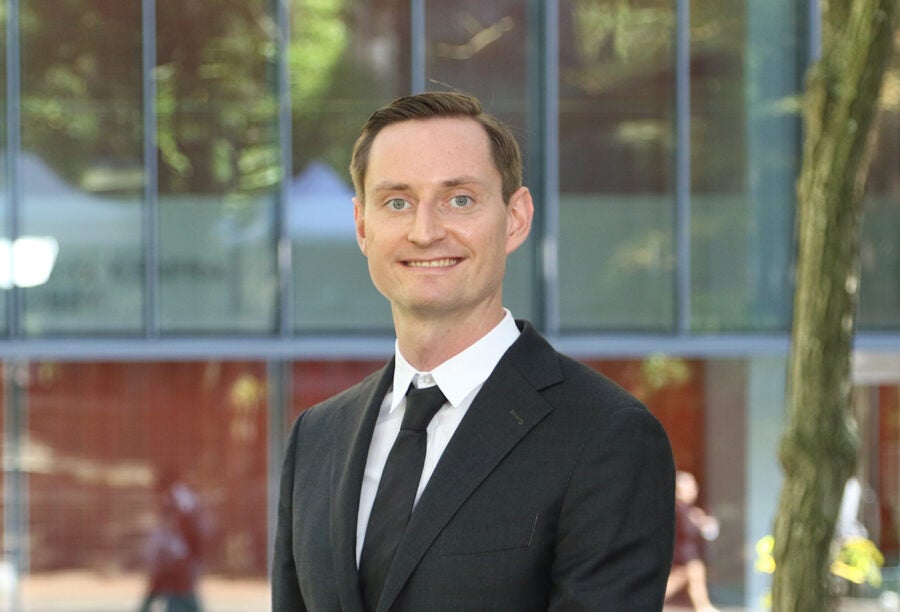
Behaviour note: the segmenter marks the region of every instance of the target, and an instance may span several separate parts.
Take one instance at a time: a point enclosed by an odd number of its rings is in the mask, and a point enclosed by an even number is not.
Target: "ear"
[[[520,187],[511,197],[507,205],[507,230],[506,253],[510,254],[524,243],[530,233],[534,211],[532,199],[528,188]]]
[[[354,207],[354,218],[356,230],[356,236],[359,247],[363,254],[367,256],[365,236],[365,204],[357,196],[352,199]]]

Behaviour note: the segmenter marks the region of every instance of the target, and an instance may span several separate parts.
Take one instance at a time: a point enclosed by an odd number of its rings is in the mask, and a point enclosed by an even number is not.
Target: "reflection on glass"
[[[264,610],[268,607],[266,500],[267,413],[266,370],[263,363],[217,362],[139,363],[72,363],[46,362],[30,364],[26,380],[28,423],[21,456],[17,458],[27,475],[29,560],[21,585],[23,609],[136,610],[152,589],[164,596],[187,602],[192,590],[207,610]]]
[[[709,331],[747,326],[751,287],[745,273],[748,265],[751,220],[744,192],[746,157],[745,129],[738,129],[746,120],[746,105],[744,100],[746,35],[745,15],[733,12],[734,7],[704,0],[692,8],[691,40],[692,48],[691,77],[691,164],[692,168],[691,199],[692,226],[691,231],[691,323],[696,330]]]
[[[5,161],[9,153],[8,149],[7,126],[6,120],[7,114],[7,74],[6,70],[7,62],[6,36],[7,20],[6,10],[0,10],[0,152],[0,160]],[[8,216],[7,208],[9,204],[6,191],[8,182],[6,174],[8,165],[4,162],[0,168],[0,220],[0,236],[6,236],[10,233],[6,225],[6,220]],[[0,335],[5,335],[8,331],[8,319],[7,315],[8,301],[8,293],[0,291]]]
[[[35,287],[47,283],[54,267],[59,248],[58,243],[54,237],[46,236],[22,236],[11,241],[5,238],[0,238],[0,289],[9,289],[14,286],[21,287]]]
[[[900,220],[900,130],[900,54],[895,54],[893,63],[884,80],[876,146],[869,173],[861,250],[862,275],[860,284],[859,327],[863,329],[883,330],[887,329],[900,330]],[[895,39],[900,38],[899,25]]]
[[[541,146],[537,138],[538,128],[528,124],[528,104],[537,102],[529,99],[527,88],[531,77],[528,73],[528,47],[539,35],[539,30],[528,21],[527,8],[529,3],[518,0],[487,2],[476,0],[428,2],[425,9],[426,29],[426,88],[436,90],[459,90],[478,96],[486,110],[508,124],[519,138],[526,169],[525,183],[539,191],[539,185],[529,182],[538,178],[538,169],[529,167],[528,161],[537,157],[534,149]],[[539,243],[536,233],[508,261],[504,289],[504,304],[518,317],[533,318],[534,251]],[[543,204],[536,202],[538,208]]]
[[[165,333],[215,332],[271,333],[276,325],[277,301],[274,224],[277,187],[281,177],[278,145],[276,84],[274,78],[276,30],[272,13],[274,5],[266,0],[199,2],[160,0],[157,6],[157,65],[155,72],[157,90],[159,163],[160,299],[160,326]]]
[[[374,288],[368,276],[367,265],[356,243],[348,168],[352,146],[363,123],[374,110],[394,98],[409,93],[409,3],[363,3],[337,0],[331,3],[296,0],[291,1],[291,45],[290,49],[293,165],[287,208],[288,229],[293,245],[294,321],[298,331],[382,331],[392,329],[388,303]]]
[[[878,528],[871,530],[880,551],[885,555],[885,567],[896,567],[900,562],[900,384],[886,384],[875,389],[872,396],[877,402],[872,418],[876,421],[877,435],[877,465],[867,465],[873,458],[870,453],[866,458],[866,467],[873,477],[870,482],[878,488],[873,495],[877,509]]]
[[[286,429],[291,425],[299,413],[362,381],[365,377],[382,368],[392,355],[386,354],[383,359],[366,360],[316,361],[294,361],[292,374],[293,380],[292,390],[293,394]]]
[[[80,0],[64,3],[53,0],[25,0],[21,3],[22,85],[22,147],[18,167],[21,189],[20,236],[43,236],[58,244],[58,255],[46,282],[24,290],[22,326],[28,336],[76,332],[135,332],[140,330],[142,301],[141,196],[143,186],[141,116],[140,8],[138,3],[109,3],[98,0]]]
[[[671,330],[675,323],[673,213],[673,93],[672,63],[674,4],[653,0],[629,4],[607,0],[564,0],[560,2],[559,160],[560,202],[559,271],[561,326],[568,330]]]
[[[691,326],[695,332],[785,330],[789,325],[792,290],[790,279],[796,175],[798,171],[800,124],[797,102],[803,68],[797,32],[802,30],[794,3],[724,3],[706,0],[691,5],[691,165],[692,257]]]

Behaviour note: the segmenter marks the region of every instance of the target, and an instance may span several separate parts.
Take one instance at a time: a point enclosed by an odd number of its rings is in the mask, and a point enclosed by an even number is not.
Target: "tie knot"
[[[428,424],[439,409],[446,401],[445,396],[436,385],[420,389],[411,385],[406,396],[406,410],[400,428],[405,430],[424,431]]]

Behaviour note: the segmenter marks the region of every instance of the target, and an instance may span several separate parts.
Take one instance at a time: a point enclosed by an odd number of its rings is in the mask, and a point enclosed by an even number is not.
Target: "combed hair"
[[[391,124],[414,120],[425,120],[439,118],[471,118],[483,126],[490,140],[492,158],[502,180],[502,194],[504,202],[508,202],[513,193],[522,186],[523,171],[520,151],[517,140],[508,127],[492,115],[485,113],[479,100],[473,96],[456,92],[430,92],[399,98],[373,113],[363,126],[354,146],[350,166],[350,172],[357,197],[364,202],[364,185],[372,143],[380,131]]]

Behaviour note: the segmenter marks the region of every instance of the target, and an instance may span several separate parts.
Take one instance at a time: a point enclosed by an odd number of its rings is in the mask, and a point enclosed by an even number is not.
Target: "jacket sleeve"
[[[306,608],[300,590],[293,553],[292,521],[293,517],[293,491],[296,456],[297,434],[302,414],[295,423],[290,436],[282,467],[272,570],[272,591],[271,595],[273,612],[304,612]]]
[[[549,610],[628,610],[634,612],[657,612],[662,609],[666,584],[671,565],[674,542],[674,464],[670,444],[663,428],[648,410],[636,405],[622,408],[603,421],[586,443],[574,470],[563,504],[551,573],[552,591]]]

